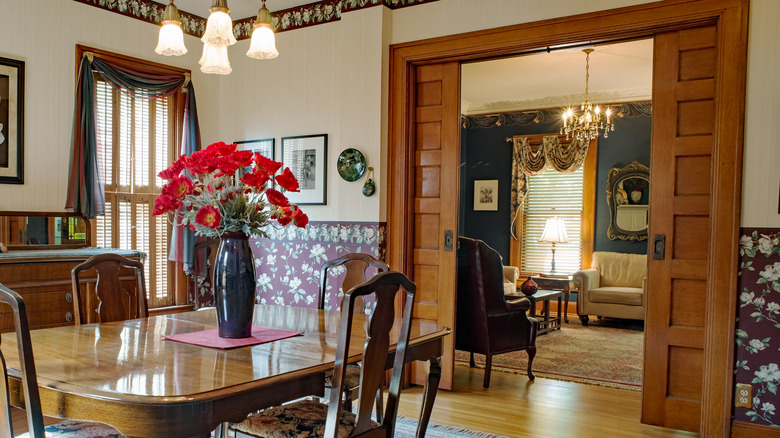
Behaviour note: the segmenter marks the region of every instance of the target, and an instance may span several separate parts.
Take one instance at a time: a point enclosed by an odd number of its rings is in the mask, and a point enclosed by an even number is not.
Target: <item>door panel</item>
[[[653,111],[655,115],[653,122],[651,168],[651,192],[650,235],[666,235],[665,260],[650,259],[648,263],[648,283],[643,390],[643,422],[698,432],[700,428],[705,353],[704,349],[708,259],[710,255],[711,176],[715,106],[716,26],[659,34],[655,38],[654,58]]]
[[[433,321],[448,327],[454,327],[454,314],[455,250],[444,250],[444,230],[457,231],[457,213],[442,214],[441,205],[458,205],[457,178],[459,147],[459,76],[460,68],[458,63],[443,63],[416,67],[414,90],[414,170],[415,180],[414,201],[412,278],[421,291],[416,297],[415,318]],[[445,353],[442,359],[442,388],[452,389],[453,348],[453,336],[445,337]],[[423,381],[418,370],[415,380],[419,382]]]

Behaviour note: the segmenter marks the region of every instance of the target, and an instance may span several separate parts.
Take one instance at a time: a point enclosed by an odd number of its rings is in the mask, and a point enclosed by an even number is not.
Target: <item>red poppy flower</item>
[[[292,211],[290,207],[283,207],[279,209],[276,214],[275,217],[277,221],[281,226],[285,226],[292,222]]]
[[[191,180],[185,176],[176,176],[167,184],[163,187],[162,192],[163,193],[180,200],[185,196],[193,193],[194,186]]]
[[[173,162],[169,168],[162,171],[157,174],[161,179],[168,180],[172,179],[180,174],[184,167],[184,161],[186,160],[186,156],[182,155],[179,159]]]
[[[289,201],[285,195],[278,191],[270,188],[265,191],[266,197],[269,203],[280,207],[284,207],[289,205]]]
[[[245,174],[241,179],[241,181],[250,186],[255,187],[263,187],[270,180],[270,176],[261,168],[257,168],[251,173]]]
[[[255,163],[260,167],[270,174],[274,174],[283,164],[283,163],[272,160],[259,153],[255,153],[254,158]]]
[[[300,192],[299,184],[296,178],[289,168],[285,168],[280,175],[276,176],[275,181],[282,187],[286,190],[292,192]]]
[[[210,228],[215,229],[220,225],[221,221],[221,216],[220,211],[216,208],[212,206],[208,205],[200,208],[196,214],[195,221],[196,223]]]
[[[160,215],[167,212],[171,211],[175,211],[181,204],[181,202],[175,198],[169,195],[165,194],[161,194],[155,199],[155,203],[152,214],[155,215]]]
[[[308,220],[309,220],[306,214],[304,214],[301,210],[296,208],[292,213],[292,218],[295,223],[297,227],[303,228],[308,224]]]
[[[236,150],[237,146],[236,144],[231,144],[229,145],[225,143],[220,141],[210,145],[205,149],[220,156],[226,156],[232,154]]]

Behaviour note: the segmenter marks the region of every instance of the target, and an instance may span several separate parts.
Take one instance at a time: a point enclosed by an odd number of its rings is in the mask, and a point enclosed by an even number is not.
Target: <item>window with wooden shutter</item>
[[[155,199],[164,183],[156,174],[169,166],[173,158],[173,127],[175,120],[173,97],[151,100],[133,96],[126,91],[115,88],[96,75],[97,131],[99,150],[104,151],[99,158],[105,180],[106,198],[105,215],[95,219],[95,242],[96,246],[138,250],[146,253],[145,268],[146,286],[150,308],[173,305],[173,285],[169,280],[174,264],[167,260],[171,229],[166,216],[155,217],[151,215]]]

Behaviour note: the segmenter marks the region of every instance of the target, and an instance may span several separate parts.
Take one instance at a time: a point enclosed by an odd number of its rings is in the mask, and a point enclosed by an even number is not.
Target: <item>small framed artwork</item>
[[[23,131],[24,125],[23,121],[24,111],[24,62],[0,57],[0,183],[23,184]]]
[[[238,145],[238,150],[250,150],[253,152],[257,152],[272,160],[275,160],[275,138],[267,138],[265,139],[237,141],[234,143]]]
[[[301,205],[326,205],[327,162],[327,133],[326,134],[312,135],[289,137],[282,137],[281,142],[281,160],[292,172],[298,180],[300,188],[300,193],[287,192],[286,194],[290,202]]]
[[[498,211],[498,180],[474,180],[474,211]]]

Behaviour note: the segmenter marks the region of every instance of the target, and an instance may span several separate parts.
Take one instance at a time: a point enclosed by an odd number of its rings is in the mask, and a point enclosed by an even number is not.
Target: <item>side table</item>
[[[526,295],[521,292],[511,293],[504,294],[508,298],[518,298],[522,297],[526,298],[532,303],[529,312],[530,317],[536,317],[536,303],[542,302],[543,304],[539,321],[538,334],[545,333],[554,330],[560,330],[562,326],[561,321],[561,305],[562,291],[556,290],[546,290],[538,289],[536,293],[532,295]],[[558,311],[555,317],[550,316],[550,301],[554,299],[558,299]]]
[[[539,289],[554,290],[559,290],[563,292],[564,298],[564,306],[562,311],[559,307],[559,314],[562,313],[564,322],[568,323],[569,322],[567,309],[570,297],[570,293],[572,282],[572,278],[571,276],[559,278],[546,276],[547,277],[535,276],[530,277],[537,285]]]

